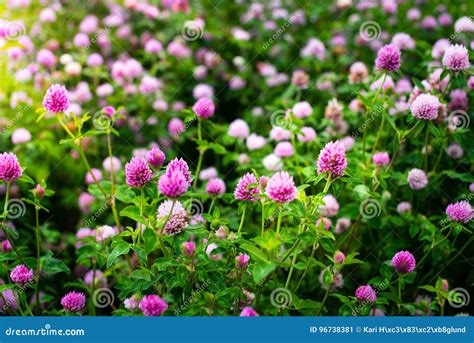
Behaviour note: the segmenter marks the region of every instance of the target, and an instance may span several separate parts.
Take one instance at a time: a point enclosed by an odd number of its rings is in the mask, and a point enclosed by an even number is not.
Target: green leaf
[[[140,209],[137,207],[133,205],[129,206],[128,206],[120,211],[120,215],[123,216],[133,219],[135,221],[146,225],[146,221],[144,217],[140,215]]]
[[[415,124],[415,128],[413,132],[413,137],[415,137],[419,135],[422,131],[425,126],[426,122],[421,120]]]
[[[131,246],[132,245],[126,242],[122,241],[115,246],[115,247],[110,254],[107,260],[107,268],[109,268],[115,261],[118,256],[126,254],[130,251]]]
[[[273,262],[269,263],[258,261],[253,266],[253,278],[256,283],[259,283],[265,278],[272,272],[275,270],[276,266],[277,265]]]
[[[438,289],[432,286],[428,285],[425,285],[418,288],[426,290],[429,292],[438,294],[447,299],[449,297],[449,293],[440,289]]]
[[[359,94],[358,97],[359,100],[364,104],[366,108],[370,108],[371,107],[371,103],[370,100],[369,100],[365,97],[363,95]]]
[[[41,258],[41,263],[42,271],[47,274],[51,275],[63,272],[67,273],[65,274],[70,274],[70,270],[65,263],[60,260],[53,257],[52,258],[51,252],[47,252],[49,253]]]
[[[0,292],[4,292],[2,291],[9,289],[13,289],[15,288],[15,284],[2,284],[4,285],[0,285]]]
[[[146,253],[149,253],[154,250],[155,245],[157,241],[157,237],[156,233],[152,230],[150,229],[146,229],[143,234],[144,249]]]
[[[261,261],[268,263],[269,262],[264,252],[261,251],[261,250],[254,246],[249,244],[243,243],[240,247],[249,253],[250,255],[254,260]]]
[[[415,314],[415,306],[411,304],[402,304],[402,308],[403,307],[409,311],[411,316]]]
[[[26,174],[22,174],[22,175],[18,180],[18,181],[25,182],[30,184],[34,184],[35,183],[34,180],[27,175]]]
[[[446,174],[450,179],[456,179],[469,183],[474,181],[474,176],[471,175],[473,174],[464,173],[460,173],[453,171],[447,171]]]
[[[130,275],[130,277],[133,279],[138,279],[148,281],[152,280],[151,279],[151,272],[144,268],[133,271]]]
[[[413,77],[412,80],[413,82],[420,90],[425,91],[425,89],[423,85],[419,79]]]
[[[298,310],[305,309],[317,309],[321,308],[321,303],[310,299],[299,299],[298,297],[294,296],[292,298],[292,303],[294,308]]]
[[[448,69],[444,69],[441,74],[439,79],[440,81],[442,80],[449,75],[449,71]]]
[[[433,134],[434,137],[437,138],[441,136],[441,131],[437,128],[435,124],[430,121],[428,124],[428,129],[431,134]]]
[[[225,154],[226,152],[226,151],[225,147],[217,143],[210,143],[208,147],[216,153],[219,154]]]

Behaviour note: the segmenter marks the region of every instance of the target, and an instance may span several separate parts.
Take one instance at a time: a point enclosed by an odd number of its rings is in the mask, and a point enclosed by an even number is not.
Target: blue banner
[[[152,317],[21,317],[3,317],[0,321],[0,343],[17,342],[158,342],[162,343],[175,342],[203,342],[207,343],[238,342],[286,342],[365,342],[402,343],[413,342],[472,343],[474,339],[474,319],[470,317]]]

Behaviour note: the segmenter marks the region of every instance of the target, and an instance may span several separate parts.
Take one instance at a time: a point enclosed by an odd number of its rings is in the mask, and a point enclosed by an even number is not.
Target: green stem
[[[107,133],[107,141],[108,151],[110,163],[110,174],[111,188],[110,205],[112,209],[114,220],[118,229],[120,230],[121,226],[119,217],[117,212],[115,198],[115,179],[114,172],[113,159],[111,143],[111,139],[110,130],[108,130]]]
[[[94,182],[97,186],[100,192],[102,193],[106,200],[108,200],[108,196],[107,194],[95,176],[91,169],[91,167],[88,161],[83,149],[81,145],[81,143],[78,144],[78,149],[82,160],[86,167],[88,172],[91,176]]]
[[[263,198],[262,202],[262,206],[261,223],[261,236],[264,236],[265,226],[265,201]]]
[[[317,316],[319,316],[320,315],[326,301],[329,295],[330,291],[330,287],[328,287],[328,288],[321,303],[321,306],[318,311],[316,315]]]
[[[293,259],[292,259],[290,268],[287,279],[285,284],[285,288],[288,289],[294,269],[296,262],[297,256],[298,258],[298,253],[295,253],[295,255],[293,255]],[[304,223],[300,224],[298,231],[298,235],[300,235],[302,231],[302,229],[304,229]],[[297,244],[296,243],[295,246],[295,250],[297,246]]]
[[[57,119],[60,124],[63,128],[73,140],[77,138],[74,135],[65,124],[62,120],[61,113],[57,113]]]
[[[424,146],[425,150],[424,159],[424,168],[425,172],[428,172],[428,159],[429,151],[428,147],[429,133],[428,126],[426,126],[425,141]]]
[[[373,107],[378,96],[384,85],[387,74],[385,73],[384,72],[382,82],[371,102],[370,111],[374,110],[373,109]],[[365,160],[366,144],[367,134],[368,128],[368,124],[364,130],[363,137],[363,160]],[[365,121],[367,121],[367,119],[369,111],[366,111],[365,116]]]
[[[93,317],[95,314],[95,307],[94,302],[92,299],[94,297],[95,287],[96,268],[96,262],[94,258],[93,259],[93,272],[91,288],[91,299],[90,303],[89,308],[90,313]]]
[[[241,219],[238,230],[238,234],[240,237],[241,229],[242,229],[245,218],[246,212],[247,204],[244,204]]]
[[[441,148],[436,160],[435,164],[433,168],[433,172],[436,173],[436,170],[441,160],[444,153],[444,148],[443,143],[441,147]]]
[[[8,213],[8,208],[9,196],[11,185],[11,183],[9,182],[6,183],[6,188],[5,201],[3,215],[3,226],[5,226],[6,220]]]
[[[324,188],[323,191],[323,193],[327,193],[330,187],[332,180],[332,174],[330,173],[328,173],[328,177]]]
[[[401,285],[402,283],[402,277],[400,274],[398,282],[398,288],[399,304],[399,309],[402,302],[402,289],[401,291],[402,287]]]
[[[18,250],[15,244],[13,239],[6,228],[6,221],[8,214],[9,192],[10,194],[11,183],[7,181],[6,186],[5,201],[3,214],[3,218],[2,229],[4,233],[5,236],[18,257],[19,257],[23,264],[26,264],[24,259]]]
[[[292,260],[290,269],[288,275],[285,285],[285,288],[288,289],[294,269],[297,257],[298,254],[294,254],[296,255],[293,255],[293,259]]]
[[[208,213],[211,214],[215,204],[216,200],[216,199],[217,198],[213,197],[210,205]]]
[[[316,249],[316,243],[314,243],[312,249],[312,251],[310,257],[307,261],[304,271],[297,284],[296,288],[294,289],[294,293],[296,293],[300,286],[309,269],[310,263],[312,259],[314,256]]]
[[[78,145],[79,152],[84,163],[85,164],[89,174],[91,175],[95,183],[104,197],[107,203],[109,203],[112,209],[114,220],[118,230],[121,227],[118,214],[116,209],[115,202],[114,177],[114,173],[112,163],[112,158],[110,158],[111,168],[111,180],[112,194],[110,198],[102,187],[93,173],[92,173],[90,165],[84,152],[81,143],[82,143],[80,139],[78,143],[74,141],[74,143]],[[57,115],[57,119],[60,124],[70,137],[74,140],[76,140],[76,138],[62,120],[61,114],[59,112]],[[110,140],[110,131],[107,131],[107,140],[109,156],[112,157],[112,152]]]
[[[20,313],[22,317],[25,316],[25,315],[22,309],[22,303],[18,294],[17,294],[16,298],[17,308]]]
[[[144,208],[145,196],[144,191],[144,187],[140,187],[140,218],[143,218]],[[142,229],[142,225],[141,223],[139,224],[140,230],[140,234],[139,238],[141,235]]]
[[[204,151],[200,148],[198,147],[199,152],[199,156],[197,166],[194,180],[193,184],[193,188],[196,189],[200,171],[202,164],[204,153]],[[202,120],[198,118],[198,123],[197,127],[198,133],[198,145],[202,140],[202,130],[201,125],[202,127],[201,121]]]
[[[36,307],[39,312],[37,313],[40,313],[40,307],[39,290],[40,276],[41,268],[41,264],[40,253],[41,255],[40,246],[40,242],[41,236],[39,224],[39,207],[35,205],[35,217],[36,239],[37,260],[36,277],[36,288],[35,292],[36,296]]]
[[[382,120],[379,129],[377,133],[376,140],[373,147],[371,155],[372,153],[372,156],[375,152],[381,136],[381,133],[383,130],[385,122],[385,114],[383,111],[382,116]]]
[[[278,207],[278,212],[279,210],[278,217],[276,232],[276,237],[278,238],[280,231],[282,216],[282,207],[280,207],[282,206]]]

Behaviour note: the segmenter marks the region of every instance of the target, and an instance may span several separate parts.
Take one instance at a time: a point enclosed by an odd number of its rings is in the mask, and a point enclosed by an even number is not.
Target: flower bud
[[[37,185],[34,190],[33,192],[35,197],[39,199],[42,199],[44,196],[45,191],[44,190],[41,186],[42,185],[38,184]]]
[[[250,260],[250,256],[246,254],[241,254],[237,256],[236,257],[237,267],[241,269],[246,269],[248,266]]]
[[[336,252],[336,253],[334,257],[334,263],[339,264],[341,264],[345,262],[345,258],[346,258],[343,252],[340,251]]]
[[[195,252],[196,246],[194,242],[184,242],[182,245],[182,250],[184,255],[188,257],[193,255]]]

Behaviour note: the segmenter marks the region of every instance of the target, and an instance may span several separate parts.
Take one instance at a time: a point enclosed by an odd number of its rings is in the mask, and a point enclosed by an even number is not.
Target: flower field
[[[448,316],[472,314],[474,275],[473,199],[474,195],[474,144],[471,121],[474,104],[474,3],[467,1],[446,2],[399,0],[268,1],[168,0],[7,0],[0,3],[0,224],[0,314],[12,316]]]

